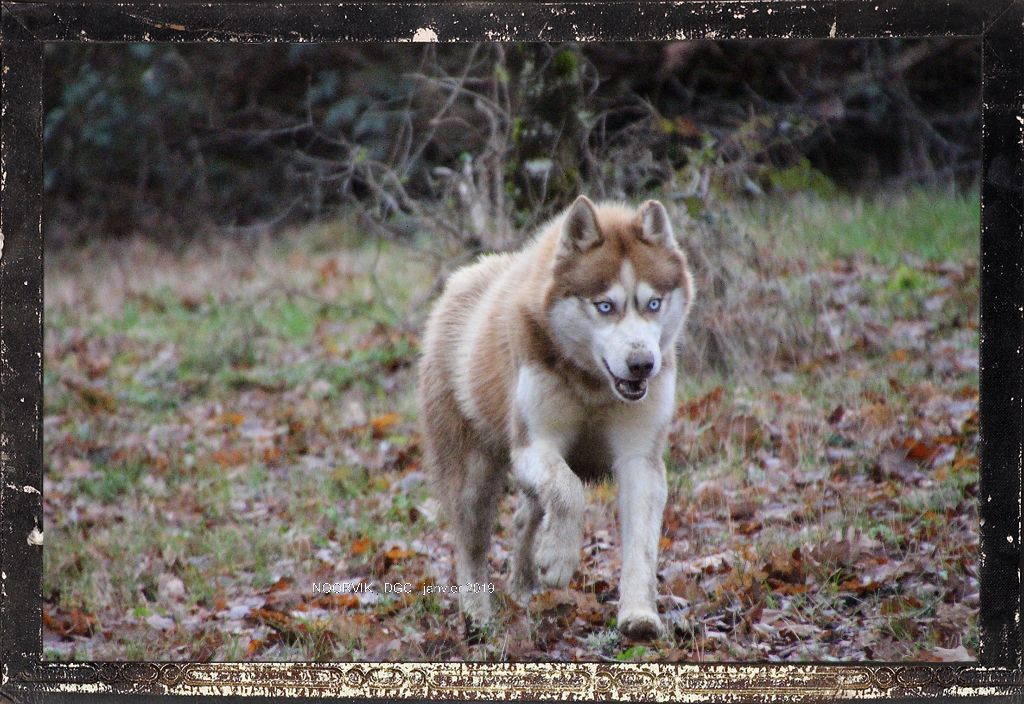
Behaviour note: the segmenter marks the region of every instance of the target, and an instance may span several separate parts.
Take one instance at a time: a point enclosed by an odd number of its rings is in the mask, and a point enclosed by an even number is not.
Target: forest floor
[[[45,289],[45,455],[44,646],[46,657],[63,659],[312,660],[966,660],[977,656],[978,563],[977,460],[978,346],[978,198],[920,193],[894,199],[817,199],[735,208],[734,221],[793,263],[779,287],[820,291],[817,310],[791,311],[793,319],[827,328],[832,344],[788,362],[784,354],[754,373],[682,372],[669,452],[670,491],[661,548],[659,607],[670,632],[657,642],[632,642],[615,631],[619,551],[612,484],[590,486],[583,561],[568,589],[540,592],[525,609],[505,597],[513,496],[505,498],[491,555],[499,624],[479,642],[467,643],[454,597],[422,594],[422,586],[452,581],[452,551],[420,467],[413,390],[419,328],[436,274],[422,242],[360,241],[346,222],[319,225],[261,240],[222,240],[172,248],[133,238],[47,253]],[[324,594],[313,588],[325,582],[359,585],[357,593]],[[384,583],[410,583],[412,595],[384,593]]]

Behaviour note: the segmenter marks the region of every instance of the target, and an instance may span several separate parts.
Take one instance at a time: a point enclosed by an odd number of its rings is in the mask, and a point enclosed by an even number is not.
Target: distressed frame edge
[[[42,43],[34,41],[13,41],[4,36],[0,42],[4,59],[0,77],[2,101],[0,124],[0,680],[6,682],[10,671],[40,657],[42,641],[41,604],[42,546],[42,323],[42,104]],[[11,338],[30,344],[19,349],[8,343]]]
[[[41,661],[41,544],[17,554],[38,563],[36,601],[8,595],[8,570],[15,555],[7,541],[19,519],[38,518],[33,528],[41,527],[41,494],[31,490],[33,478],[42,481],[41,440],[41,355],[15,370],[3,342],[10,337],[11,322],[31,329],[42,350],[41,103],[15,109],[11,91],[35,91],[41,100],[43,40],[29,25],[20,25],[26,33],[13,36],[6,31],[18,7],[49,8],[49,3],[3,3],[3,125],[0,134],[3,180],[0,190],[0,233],[7,235],[7,251],[0,250],[0,381],[0,483],[0,523],[5,537],[0,549],[0,641],[3,658],[0,693],[13,697],[30,693],[236,694],[299,697],[459,698],[677,700],[706,699],[736,701],[774,694],[792,698],[875,698],[885,696],[1024,696],[1024,676],[1021,672],[1021,599],[1015,603],[1016,626],[991,651],[992,641],[983,637],[983,657],[1002,663],[998,666],[958,663],[935,665],[909,663],[819,664],[650,664],[552,663],[507,664],[391,663],[69,663]],[[1024,183],[1019,168],[996,193],[982,175],[982,256],[991,264],[1002,264],[1007,249],[991,248],[1005,233],[1005,221],[989,207],[1013,195],[1005,207],[1015,209],[1017,241],[1024,241]],[[9,453],[10,402],[19,386],[6,382],[34,377],[38,382],[34,400],[35,436],[23,446],[38,446],[38,460],[17,473]],[[982,356],[993,349],[987,339],[1024,341],[1024,301],[1018,289],[1009,305],[1002,298],[982,304]],[[1018,160],[1024,162],[1024,113],[1021,87],[1015,95],[1004,94],[993,103],[983,97],[983,154],[991,134],[1017,134]],[[984,25],[977,38],[1004,47],[1006,41],[1024,48],[1024,0],[1008,0]],[[12,261],[29,262],[31,278],[23,280],[36,296],[11,304],[16,289]],[[37,155],[35,173],[25,172],[26,183],[7,182],[8,167],[34,148]],[[1015,563],[1003,559],[1000,572],[1005,578],[1020,567],[1021,462],[1014,478],[1018,484]],[[1018,419],[1016,448],[1022,449],[1024,403],[1019,396],[1010,396],[1010,407]],[[982,293],[1005,293],[1011,272],[1002,271],[999,284],[983,283]],[[22,59],[30,64],[21,87],[8,78],[8,66],[14,64],[16,80]],[[24,628],[25,616],[14,613],[19,605],[36,611],[35,630]],[[10,133],[32,128],[30,144],[11,144]],[[991,65],[983,60],[983,91],[992,86]],[[1022,316],[1010,316],[1015,327],[1008,333],[998,326],[1018,307]],[[18,232],[32,234],[22,253],[19,233],[11,234],[11,213]],[[983,561],[993,540],[994,531],[982,532]],[[792,684],[801,677],[832,678],[830,683]],[[1006,515],[992,510],[994,526],[1007,526]],[[233,675],[251,673],[250,684],[231,681]],[[1024,65],[1015,65],[1007,75],[1021,79]],[[28,205],[11,206],[21,192],[28,196]],[[1024,388],[1020,366],[1012,389]],[[982,462],[983,483],[995,479]],[[981,374],[990,386],[998,377],[986,376],[984,358]],[[851,6],[847,0],[823,4],[830,7]],[[1024,271],[1019,253],[1010,263]],[[36,212],[34,228],[24,215]],[[399,2],[392,6],[425,5]],[[1010,358],[997,352],[996,361]],[[829,34],[842,38],[861,35]]]
[[[45,42],[116,42],[139,41],[172,42],[399,42],[419,41],[418,32],[430,28],[437,36],[426,41],[655,41],[709,39],[772,39],[961,36],[980,37],[1016,0],[934,0],[934,12],[924,17],[899,0],[750,0],[575,0],[557,3],[546,0],[481,1],[452,0],[360,0],[308,1],[280,4],[248,0],[244,2],[183,0],[179,3],[88,1],[2,0],[7,13],[2,30],[11,36]],[[210,25],[190,27],[180,22],[181,10],[206,10],[211,20]],[[255,31],[244,27],[255,9],[275,29],[271,32]],[[657,20],[671,29],[653,33],[647,23]],[[387,30],[375,29],[380,21],[388,21]]]
[[[1021,618],[1024,595],[1021,582],[1022,554],[1022,475],[1024,471],[1024,314],[1024,82],[1024,2],[1017,0],[996,17],[982,36],[982,107],[981,248],[979,260],[982,284],[979,318],[980,459],[979,506],[981,610],[979,616],[982,660],[1020,668],[1024,667],[1024,625]],[[1001,422],[1009,415],[1016,423]],[[1016,465],[1008,464],[1015,453]]]
[[[646,701],[741,701],[764,699],[773,694],[777,699],[873,699],[885,697],[994,696],[1022,696],[1024,684],[1015,670],[963,664],[921,665],[722,664],[488,663],[365,663],[312,665],[308,663],[138,663],[48,663],[32,669],[24,684],[44,684],[45,688],[21,687],[14,691],[85,693],[135,693],[208,696],[221,695],[411,699],[487,700]],[[245,682],[232,681],[238,675],[244,675]]]

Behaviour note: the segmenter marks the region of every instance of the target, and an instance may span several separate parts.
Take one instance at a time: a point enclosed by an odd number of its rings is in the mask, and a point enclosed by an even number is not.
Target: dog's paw
[[[463,638],[469,646],[478,646],[487,642],[488,637],[494,633],[495,623],[491,618],[481,619],[473,617],[465,613],[463,615]]]
[[[544,525],[540,533],[535,558],[535,563],[538,569],[541,583],[547,588],[561,588],[567,586],[580,561],[580,539],[575,537],[576,532],[570,529],[562,530]]]
[[[632,639],[645,640],[655,639],[663,634],[664,630],[661,620],[655,611],[648,608],[628,608],[619,612],[617,620],[619,632]]]
[[[467,623],[472,623],[475,627],[483,628],[490,624],[492,617],[492,611],[489,596],[485,591],[478,592],[460,593],[460,606],[467,619]]]
[[[539,583],[537,579],[536,570],[533,568],[528,569],[517,566],[513,568],[513,572],[509,581],[509,595],[514,602],[521,606],[525,606],[530,600],[532,593],[538,589]]]
[[[576,551],[562,550],[538,553],[537,561],[541,583],[547,588],[562,588],[568,585],[579,563],[579,558]]]

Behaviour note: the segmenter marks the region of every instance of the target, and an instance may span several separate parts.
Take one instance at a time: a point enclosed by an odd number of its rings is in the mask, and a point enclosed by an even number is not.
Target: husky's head
[[[619,205],[595,204],[581,195],[565,214],[554,266],[554,283],[548,298],[549,321],[558,344],[581,367],[606,378],[616,396],[625,401],[638,402],[646,397],[649,381],[661,371],[665,357],[672,354],[692,302],[694,292],[684,253],[677,246],[668,215],[662,203],[649,199],[636,210]]]

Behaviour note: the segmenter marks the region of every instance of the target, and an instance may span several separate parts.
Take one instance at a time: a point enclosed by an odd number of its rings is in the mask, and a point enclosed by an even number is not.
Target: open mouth
[[[624,399],[630,401],[638,401],[646,396],[648,384],[648,379],[644,378],[635,380],[624,379],[616,376],[610,369],[606,361],[602,359],[609,374],[612,378],[615,391]]]

